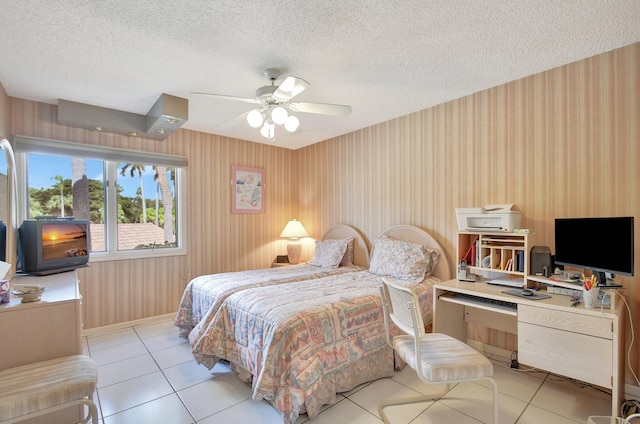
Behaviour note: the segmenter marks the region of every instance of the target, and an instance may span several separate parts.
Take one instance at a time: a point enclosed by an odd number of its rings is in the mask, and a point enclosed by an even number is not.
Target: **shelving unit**
[[[463,259],[467,259],[467,265],[473,273],[494,272],[525,278],[530,272],[529,256],[530,238],[532,234],[526,233],[484,232],[475,232],[463,231],[458,233],[458,263]]]
[[[528,275],[525,281],[527,287],[532,287],[540,289],[545,289],[549,286],[561,287],[578,292],[582,290],[582,284],[576,283],[568,282],[556,277],[546,278],[542,276]],[[620,289],[613,288],[611,289],[601,289],[600,291],[603,296],[608,296],[609,300],[609,306],[604,307],[608,309],[615,309],[617,298],[615,291]],[[603,300],[599,300],[600,303]],[[599,310],[600,306],[597,307]]]

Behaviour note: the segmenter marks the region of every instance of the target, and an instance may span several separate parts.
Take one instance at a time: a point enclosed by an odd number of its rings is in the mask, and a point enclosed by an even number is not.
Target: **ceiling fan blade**
[[[299,112],[327,115],[338,116],[346,116],[350,114],[352,110],[351,106],[347,105],[325,104],[321,103],[301,102],[293,102],[288,106],[292,111]]]
[[[202,95],[224,99],[228,100],[241,101],[247,103],[258,104],[262,103],[260,101],[255,99],[256,98],[248,98],[233,96],[217,94],[201,92],[193,92],[190,94],[197,95]]]
[[[230,128],[241,123],[242,122],[247,122],[246,118],[249,111],[232,118],[232,119],[221,124],[216,127],[218,129],[225,129]]]
[[[289,100],[299,94],[303,91],[311,84],[300,78],[289,76],[283,81],[273,94],[273,96],[279,100]]]

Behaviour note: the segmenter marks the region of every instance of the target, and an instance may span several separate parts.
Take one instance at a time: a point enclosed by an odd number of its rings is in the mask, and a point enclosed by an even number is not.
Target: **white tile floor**
[[[171,319],[165,316],[152,323],[102,332],[93,332],[85,338],[85,351],[94,359],[99,371],[97,399],[102,424],[153,423],[187,424],[192,423],[213,424],[238,423],[283,424],[280,415],[268,403],[252,401],[250,388],[239,380],[226,366],[219,364],[210,371],[193,361],[187,341],[179,337]],[[592,388],[587,388],[553,375],[511,370],[503,358],[493,358],[499,392],[500,424],[537,424],[542,423],[565,424],[586,423],[588,415],[610,415],[610,396]],[[408,366],[391,377],[371,382],[339,396],[336,404],[326,407],[313,421],[302,415],[296,423],[323,424],[378,424],[382,422],[377,412],[377,405],[381,399],[426,393],[434,393],[440,388],[422,384]],[[391,407],[385,409],[392,423],[433,424],[437,423],[466,424],[491,422],[491,389],[480,384],[466,383],[454,386],[445,398],[437,402]]]

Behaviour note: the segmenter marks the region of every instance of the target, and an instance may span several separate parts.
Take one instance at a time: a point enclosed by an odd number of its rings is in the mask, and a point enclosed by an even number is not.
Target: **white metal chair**
[[[420,380],[428,384],[446,384],[444,391],[435,395],[427,395],[398,399],[390,399],[379,403],[378,410],[385,423],[390,423],[383,410],[387,406],[398,405],[436,400],[444,396],[449,390],[451,383],[488,380],[493,388],[493,423],[498,424],[498,389],[493,377],[493,364],[483,355],[465,343],[447,335],[436,333],[425,333],[417,295],[409,288],[398,284],[386,278],[382,278],[384,285],[380,289],[383,307],[387,342],[408,365],[415,370]],[[389,319],[404,333],[392,338]]]
[[[606,416],[592,416],[588,417],[587,424],[627,424],[634,423],[640,419],[640,413],[636,413],[629,416],[625,419],[616,417]]]

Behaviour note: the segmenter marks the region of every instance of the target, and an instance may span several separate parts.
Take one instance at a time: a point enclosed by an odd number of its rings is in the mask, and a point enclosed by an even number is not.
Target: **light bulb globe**
[[[255,109],[250,111],[247,115],[247,121],[251,127],[256,128],[262,125],[264,120],[262,113],[259,110]]]
[[[285,129],[289,132],[292,133],[296,132],[298,130],[300,123],[298,118],[292,115],[287,118],[284,124]]]
[[[275,134],[275,124],[267,122],[265,122],[260,132],[263,137],[270,139],[274,138]]]
[[[285,108],[280,106],[276,106],[271,112],[271,118],[274,123],[280,125],[284,124],[288,117],[288,114]]]

